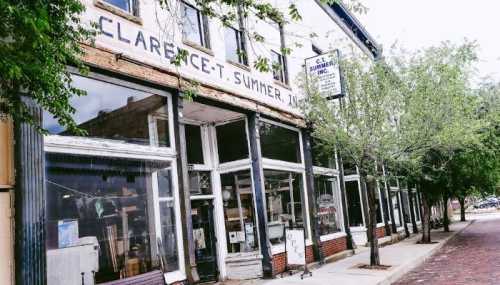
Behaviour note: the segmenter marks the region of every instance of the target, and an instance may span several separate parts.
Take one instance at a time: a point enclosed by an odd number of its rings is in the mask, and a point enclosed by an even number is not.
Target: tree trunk
[[[448,215],[448,206],[447,208],[449,198],[448,191],[445,191],[443,194],[443,222],[444,232],[448,232],[450,231],[449,227],[450,221]]]
[[[422,236],[421,243],[431,243],[431,239],[430,218],[431,220],[430,206],[429,202],[425,196],[426,195],[422,195],[422,208],[423,212],[422,219]]]
[[[460,209],[460,221],[464,222],[465,220],[466,222],[465,211],[465,197],[461,197],[460,199],[459,197]]]
[[[370,266],[376,266],[380,265],[380,261],[378,243],[378,239],[376,233],[376,227],[377,223],[376,218],[376,211],[378,210],[376,205],[375,198],[376,184],[375,186],[376,181],[374,177],[370,175],[363,175],[362,180],[366,182],[366,184],[368,203],[369,214],[368,217],[368,228],[370,239],[369,244],[370,242]]]

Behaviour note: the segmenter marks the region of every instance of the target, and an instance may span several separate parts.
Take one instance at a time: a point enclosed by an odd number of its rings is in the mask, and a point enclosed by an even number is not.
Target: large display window
[[[392,188],[390,192],[389,190],[390,196],[391,201],[392,199],[393,210],[394,218],[396,227],[400,227],[402,226],[401,221],[401,215],[400,217],[401,209],[400,202],[398,196],[398,191],[396,190],[392,190]]]
[[[176,281],[185,279],[182,250],[179,205],[177,194],[176,153],[174,148],[171,99],[169,93],[92,73],[87,77],[73,75],[73,86],[87,92],[86,96],[74,97],[69,101],[75,109],[75,121],[83,133],[71,132],[62,128],[57,120],[48,113],[44,113],[44,127],[49,130],[50,135],[45,136],[47,203],[47,274],[50,284],[76,284],[76,279],[90,285],[123,279],[154,271],[165,271],[167,280]]]
[[[349,223],[351,227],[360,227],[364,226],[363,214],[359,184],[357,180],[352,181],[345,181],[346,192],[346,196],[348,208],[349,219]]]
[[[314,183],[316,195],[317,211],[320,235],[326,235],[342,231],[341,220],[341,213],[340,194],[338,186],[338,181],[337,177],[321,175],[316,175],[315,178]]]
[[[269,170],[264,170],[265,189],[266,203],[266,207],[268,222],[269,238],[272,244],[279,244],[284,242],[284,227],[303,227],[307,237],[307,221],[304,209],[305,201],[304,196],[303,179],[302,174],[287,171]]]

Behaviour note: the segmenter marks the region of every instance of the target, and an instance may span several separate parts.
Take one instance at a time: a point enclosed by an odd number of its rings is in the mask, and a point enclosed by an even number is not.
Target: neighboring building
[[[12,205],[13,197],[14,178],[13,151],[13,130],[11,121],[0,113],[0,252],[2,252],[3,257],[0,261],[0,284],[13,284],[13,273],[14,268],[13,263],[13,209]]]
[[[120,0],[82,0],[86,7],[84,22],[97,22],[101,33],[96,37],[95,46],[83,45],[86,53],[83,58],[92,71],[83,76],[73,69],[73,86],[87,91],[88,96],[73,98],[71,103],[76,109],[75,120],[88,136],[77,136],[64,130],[50,114],[44,113],[41,122],[51,134],[42,136],[25,124],[16,127],[17,165],[21,166],[16,182],[20,199],[16,206],[21,214],[15,221],[22,221],[17,253],[33,257],[23,262],[16,260],[16,279],[35,280],[46,273],[49,284],[138,284],[164,276],[168,283],[252,278],[275,275],[285,270],[284,227],[301,227],[305,229],[306,259],[311,262],[347,249],[346,225],[364,230],[366,205],[357,176],[346,178],[347,205],[343,197],[339,166],[335,157],[322,157],[314,148],[298,105],[302,97],[296,79],[303,70],[304,60],[319,53],[339,49],[366,55],[373,60],[380,56],[380,49],[356,19],[340,4],[329,6],[319,1],[300,0],[296,4],[304,20],[283,27],[256,19],[240,20],[231,27],[225,27],[201,14],[192,1],[174,1],[170,11],[163,10],[156,1]],[[282,67],[269,73],[259,73],[251,64],[258,54],[267,57]],[[378,188],[381,235],[387,215],[382,210],[389,195],[385,186]],[[244,29],[259,31],[266,37],[265,43],[250,43],[242,33]],[[177,67],[170,62],[180,48],[188,51],[187,60]],[[192,87],[198,91],[193,100],[185,100],[182,92]],[[293,47],[290,55],[283,54],[282,47]],[[175,13],[182,23],[176,23],[170,13]],[[350,224],[344,216],[346,205],[348,209]],[[247,50],[247,57],[241,55],[240,50]],[[33,105],[34,113],[42,111]]]

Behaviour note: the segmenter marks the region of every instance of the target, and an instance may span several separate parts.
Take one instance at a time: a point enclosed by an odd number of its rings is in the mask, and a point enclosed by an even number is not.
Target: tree
[[[442,172],[453,156],[454,151],[468,144],[478,140],[477,131],[482,126],[476,115],[477,107],[470,86],[473,64],[476,60],[476,43],[466,42],[460,45],[453,45],[445,41],[440,46],[428,48],[401,60],[398,66],[398,71],[404,83],[402,111],[398,118],[398,132],[397,141],[406,154],[402,157],[417,183],[422,194],[423,216],[423,226],[422,243],[430,243],[430,207],[440,199],[443,193]]]
[[[313,135],[326,151],[333,153],[336,149],[342,157],[354,162],[358,168],[362,185],[366,185],[369,209],[368,222],[368,233],[370,245],[370,266],[380,266],[380,261],[378,249],[378,241],[376,237],[376,181],[380,179],[376,165],[387,157],[391,156],[390,152],[393,150],[391,141],[395,134],[393,114],[400,97],[398,86],[398,80],[387,64],[381,61],[369,64],[366,58],[354,56],[339,62],[345,79],[345,89],[346,97],[337,102],[329,101],[319,93],[314,77],[304,84],[304,90],[308,95],[308,99],[304,106],[305,117],[314,127]]]

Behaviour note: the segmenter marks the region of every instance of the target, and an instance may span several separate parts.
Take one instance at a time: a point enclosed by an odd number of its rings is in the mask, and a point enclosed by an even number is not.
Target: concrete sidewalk
[[[301,285],[340,284],[344,285],[357,284],[390,284],[423,262],[435,252],[441,248],[444,244],[447,241],[470,224],[470,222],[455,222],[450,227],[451,232],[445,233],[440,229],[432,232],[431,236],[432,240],[436,243],[424,245],[415,243],[420,239],[421,235],[414,235],[409,238],[394,244],[380,248],[381,264],[393,266],[387,270],[378,270],[356,269],[356,265],[369,263],[369,250],[364,250],[352,256],[345,259],[324,265],[321,267],[313,270],[312,277],[305,277],[302,281],[299,274],[271,280],[256,280],[241,282],[238,284],[245,285],[254,284],[277,285],[294,284]],[[226,284],[234,284],[232,283],[223,283]]]

